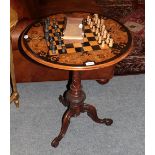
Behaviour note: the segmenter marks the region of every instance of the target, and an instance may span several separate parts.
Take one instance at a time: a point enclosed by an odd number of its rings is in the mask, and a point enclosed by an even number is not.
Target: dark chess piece
[[[49,33],[47,32],[45,32],[45,38],[47,42],[49,39]]]
[[[48,24],[45,22],[44,29],[45,34],[47,32],[49,32]]]
[[[58,28],[58,27],[55,23],[54,28],[56,31]]]
[[[62,45],[62,41],[61,36],[58,36],[59,47],[60,46]]]
[[[50,19],[51,18],[47,17],[47,23],[49,27],[50,25]]]
[[[50,36],[49,39],[50,43],[53,43],[53,39],[54,40],[52,36]]]
[[[56,52],[56,46],[54,45],[52,45],[52,53],[55,54]]]
[[[62,53],[66,53],[66,47],[64,46],[62,46]]]
[[[53,50],[53,44],[52,42],[49,46],[49,49],[52,50]]]

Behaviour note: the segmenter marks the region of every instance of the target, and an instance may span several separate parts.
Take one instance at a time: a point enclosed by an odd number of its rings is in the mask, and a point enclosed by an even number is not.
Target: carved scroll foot
[[[87,112],[87,114],[91,119],[97,123],[104,123],[105,125],[110,126],[113,122],[113,120],[108,118],[106,118],[102,119],[98,118],[97,113],[97,111],[95,107],[91,105],[87,104],[84,104],[83,111],[83,112]]]
[[[74,112],[70,110],[67,110],[64,114],[64,115],[62,119],[62,125],[59,135],[53,140],[51,144],[53,147],[56,147],[60,144],[59,143],[61,140],[65,135],[67,130],[70,123],[71,116],[72,118],[74,116]]]

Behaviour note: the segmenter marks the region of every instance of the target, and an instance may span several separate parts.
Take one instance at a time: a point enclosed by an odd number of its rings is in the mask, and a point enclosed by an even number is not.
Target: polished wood
[[[103,85],[109,82],[109,79],[99,79],[101,80],[96,80],[99,84]]]
[[[80,115],[80,113],[88,112],[87,113],[87,114],[91,119],[97,123],[101,123],[109,126],[110,125],[114,122],[111,119],[107,118],[102,119],[98,118],[97,113],[97,111],[95,107],[89,104],[84,103],[86,96],[83,90],[82,89],[81,80],[81,76],[79,71],[73,71],[72,74],[72,82],[70,86],[70,88],[64,95],[64,97],[62,96],[59,97],[60,102],[65,106],[69,107],[68,108],[64,114],[62,120],[62,126],[59,135],[53,140],[51,144],[53,147],[57,147],[62,138],[65,136],[67,130],[70,123],[70,119],[73,117],[76,117]]]
[[[40,52],[33,51],[32,46],[31,48],[25,39],[24,40],[24,35],[27,35],[29,31],[33,26],[35,24],[41,24],[38,21],[33,23],[25,29],[21,37],[21,46],[25,53],[31,58],[37,62],[46,66],[59,69],[68,70],[78,70],[76,71],[89,70],[98,69],[114,65],[123,59],[128,56],[128,55],[131,51],[132,38],[130,33],[128,29],[122,24],[115,20],[111,19],[107,19],[108,22],[106,23],[112,22],[113,24],[117,24],[115,28],[119,30],[119,32],[127,34],[124,42],[127,40],[127,42],[123,45],[124,47],[120,50],[116,49],[118,48],[113,47],[112,50],[118,50],[118,54],[117,54],[114,56],[109,58],[109,57],[106,58],[102,64],[102,60],[100,63],[95,63],[95,65],[88,66],[86,65],[76,65],[72,64],[70,65],[66,63],[64,66],[64,64],[65,62],[61,64],[62,63],[57,63],[57,61],[54,62],[54,63],[45,59],[47,57],[43,58],[42,58],[38,55],[36,55]],[[87,13],[73,13],[74,17],[75,15],[79,15],[85,17],[89,14]],[[42,37],[43,32],[37,31],[37,35],[41,37]],[[95,53],[99,52],[103,54],[103,53],[107,51],[101,52],[104,50],[100,49],[102,50],[98,50]],[[88,51],[88,55],[90,55],[95,52],[91,51]],[[65,16],[65,14],[57,14],[59,15],[54,15],[57,16]],[[47,46],[43,38],[42,41],[44,41],[44,42],[42,46]],[[80,52],[78,53],[78,52],[74,54],[78,55],[81,55]],[[95,56],[93,61],[96,62],[95,58]],[[41,29],[42,25],[38,28]],[[39,50],[43,50],[44,52],[44,48]],[[109,55],[113,52],[111,52],[107,55]],[[121,37],[121,34],[119,34],[120,36],[118,37]],[[78,57],[80,60],[80,56]],[[38,46],[38,43],[37,45],[34,46]],[[47,55],[49,55],[45,53],[47,52],[44,53]],[[110,32],[113,33],[113,31]],[[113,41],[116,42],[116,40]],[[109,26],[108,24],[107,26]],[[113,28],[113,25],[112,26]],[[30,49],[32,50],[29,50]],[[82,59],[82,56],[81,57]]]
[[[11,79],[12,89],[12,93],[10,97],[10,103],[13,103],[14,102],[17,108],[18,106],[19,108],[19,94],[17,90],[16,81],[14,71],[13,57],[12,52],[12,48],[10,44],[10,71]]]
[[[11,43],[10,48],[10,69],[11,79],[12,89],[12,93],[10,97],[10,103],[14,102],[17,108],[18,106],[19,108],[19,94],[17,90],[16,81],[14,71],[13,56],[12,52],[12,48],[11,39],[10,40],[10,45]],[[12,32],[18,20],[18,17],[16,12],[11,7],[10,12],[10,29]]]
[[[28,30],[30,29],[32,25],[29,26],[23,33],[21,37],[21,45],[23,49],[24,52],[33,60],[39,63],[52,68],[63,69],[71,72],[72,74],[72,79],[70,87],[70,89],[63,94],[65,95],[59,97],[59,101],[65,106],[68,107],[68,108],[64,114],[62,120],[62,124],[61,129],[59,134],[51,143],[52,147],[57,147],[62,138],[64,137],[66,133],[70,123],[71,118],[79,116],[81,112],[82,113],[87,112],[87,114],[91,119],[97,123],[101,123],[107,125],[111,125],[113,122],[113,120],[109,118],[100,119],[97,115],[97,111],[95,107],[91,105],[84,102],[86,98],[85,92],[82,90],[81,79],[81,73],[85,71],[90,71],[96,69],[106,68],[110,67],[114,68],[115,64],[122,60],[123,59],[131,52],[132,38],[130,33],[128,29],[126,28],[121,24],[120,23],[123,32],[126,31],[127,36],[126,41],[127,39],[125,46],[123,44],[123,48],[120,49],[118,56],[116,53],[116,57],[113,57],[113,59],[108,59],[105,61],[101,63],[95,63],[94,65],[90,66],[83,66],[64,64],[59,63],[51,61],[46,61],[45,58],[40,57],[29,47],[28,46],[24,40],[24,35],[26,35]],[[104,82],[107,82],[108,78],[104,78]],[[102,50],[100,51],[104,52],[106,51]],[[91,52],[96,52],[95,50]],[[116,43],[116,40],[113,41]],[[113,71],[112,69],[112,73],[113,75]],[[122,41],[121,44],[119,45],[122,45]],[[120,36],[119,39],[120,41]]]

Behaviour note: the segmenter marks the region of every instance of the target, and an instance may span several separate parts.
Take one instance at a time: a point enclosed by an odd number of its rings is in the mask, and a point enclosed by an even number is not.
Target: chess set
[[[39,57],[49,62],[61,64],[86,66],[87,65],[94,65],[99,63],[103,63],[105,61],[113,59],[127,49],[129,45],[128,30],[124,26],[112,19],[109,19],[105,17],[101,16],[97,14],[91,14],[83,18],[82,23],[83,37],[82,42],[74,41],[76,42],[66,43],[64,37],[64,33],[66,26],[67,22],[67,18],[65,17],[56,18],[55,16],[51,16],[38,22],[33,23],[24,33],[24,38],[26,47],[34,54]]]

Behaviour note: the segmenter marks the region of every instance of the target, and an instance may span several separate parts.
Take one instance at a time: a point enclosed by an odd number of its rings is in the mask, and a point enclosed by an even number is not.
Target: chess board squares
[[[88,42],[91,41],[96,41],[96,38],[94,37],[87,37]]]
[[[76,50],[74,51],[79,52],[83,52],[84,51],[83,47],[78,47],[74,49]]]
[[[80,43],[75,43],[73,44],[74,48],[82,47],[82,44]]]
[[[67,53],[76,53],[76,52],[75,48],[66,48]]]
[[[92,51],[94,49],[90,46],[87,46],[83,47],[84,51]]]
[[[74,48],[73,44],[65,44],[66,48]]]
[[[95,46],[99,44],[98,43],[95,39],[95,41],[89,41],[89,43],[91,46]]]
[[[84,33],[92,33],[91,29],[84,29]]]
[[[85,33],[85,36],[88,37],[94,37],[94,34],[92,33]]]
[[[91,47],[93,48],[91,49],[96,50],[101,50],[100,46],[98,45],[96,45]]]
[[[82,43],[83,47],[88,46],[90,46],[89,42],[86,42]]]
[[[83,40],[83,42],[89,42],[88,39],[89,38],[84,37]]]
[[[55,49],[55,53],[54,54],[52,50],[49,50],[49,55],[52,56],[50,55],[55,55],[59,54],[57,49],[56,51]]]

